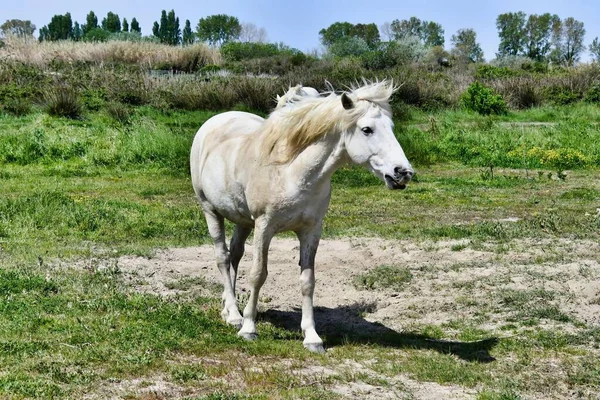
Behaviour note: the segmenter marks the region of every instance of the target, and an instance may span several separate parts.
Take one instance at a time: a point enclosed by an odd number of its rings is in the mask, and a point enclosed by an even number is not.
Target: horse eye
[[[361,130],[367,135],[368,135],[373,133],[373,130],[369,127],[363,127]]]

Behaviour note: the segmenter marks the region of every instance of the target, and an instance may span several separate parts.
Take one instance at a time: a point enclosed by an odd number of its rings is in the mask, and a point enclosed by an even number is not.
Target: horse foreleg
[[[235,294],[231,280],[230,273],[231,257],[226,245],[225,239],[224,218],[218,213],[210,211],[205,211],[205,216],[207,223],[209,232],[213,240],[216,262],[222,276],[222,280],[224,287],[224,291],[222,296],[223,302],[223,309],[221,313],[222,318],[229,324],[239,327],[242,321],[242,318],[237,307]]]
[[[302,298],[302,313],[301,328],[303,333],[304,339],[303,343],[304,347],[313,352],[323,353],[324,349],[322,340],[316,332],[314,319],[313,302],[313,298],[315,283],[315,276],[314,269],[316,252],[318,247],[321,233],[321,226],[317,227],[319,228],[308,231],[297,232],[300,243],[300,263],[301,271],[300,278]]]
[[[254,340],[257,336],[256,324],[257,306],[259,292],[267,277],[267,270],[268,250],[273,234],[269,228],[266,220],[257,220],[255,226],[254,243],[253,265],[249,275],[251,290],[249,299],[243,313],[243,324],[238,334],[248,340]]]

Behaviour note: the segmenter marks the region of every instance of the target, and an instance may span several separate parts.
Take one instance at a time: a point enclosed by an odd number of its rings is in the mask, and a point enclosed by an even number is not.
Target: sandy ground
[[[340,240],[322,240],[317,255],[315,300],[317,331],[324,334],[345,330],[366,335],[392,331],[410,331],[412,326],[427,324],[438,325],[451,321],[472,319],[482,307],[495,312],[482,328],[494,329],[506,323],[508,317],[518,311],[503,306],[500,301],[503,291],[518,290],[544,290],[556,294],[548,303],[589,326],[600,326],[600,244],[592,241],[549,240],[521,241],[501,245],[497,244],[472,245],[465,241],[427,242],[391,241],[373,238],[351,238]],[[220,275],[214,263],[212,245],[193,248],[177,248],[159,251],[152,258],[126,257],[118,258],[118,265],[126,278],[136,290],[164,295],[207,294],[214,295],[219,291]],[[301,297],[299,288],[298,245],[297,240],[274,238],[269,255],[269,275],[261,293],[259,304],[259,317],[292,329],[299,329]],[[394,385],[383,388],[360,383],[342,383],[330,388],[346,398],[406,398],[428,399],[449,398],[474,398],[476,391],[462,388],[414,381],[406,376],[398,376]],[[381,265],[392,265],[408,269],[413,279],[400,289],[366,290],[354,286],[355,277]],[[243,298],[248,292],[246,274],[252,262],[252,245],[247,243],[238,281],[238,297]]]

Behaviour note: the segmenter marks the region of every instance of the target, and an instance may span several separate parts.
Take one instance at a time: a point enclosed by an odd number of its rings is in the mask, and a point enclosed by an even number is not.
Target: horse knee
[[[300,282],[302,295],[311,295],[314,291],[315,281],[314,274],[304,273],[303,272],[300,276]]]
[[[223,251],[225,250],[221,251],[216,251],[215,258],[219,269],[225,268],[226,270],[230,270],[229,269],[231,258],[229,251]]]

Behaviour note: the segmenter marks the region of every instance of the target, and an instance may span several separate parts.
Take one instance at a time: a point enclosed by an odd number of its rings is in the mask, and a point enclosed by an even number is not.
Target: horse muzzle
[[[387,175],[389,174],[384,175],[386,184],[389,189],[398,189],[402,190],[406,188],[406,185],[410,182],[415,172],[411,169],[396,167],[393,175]]]

